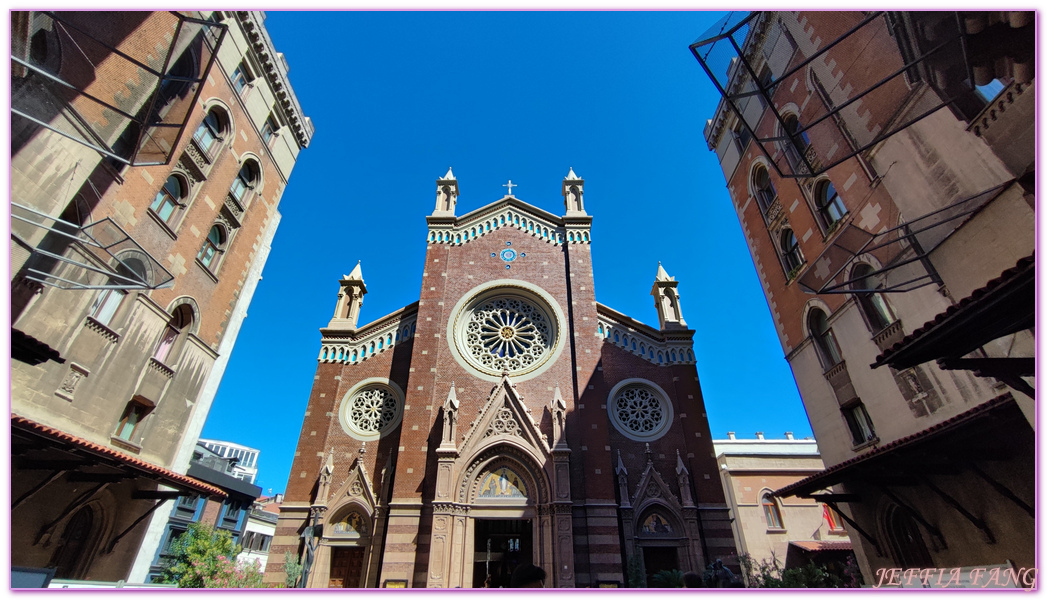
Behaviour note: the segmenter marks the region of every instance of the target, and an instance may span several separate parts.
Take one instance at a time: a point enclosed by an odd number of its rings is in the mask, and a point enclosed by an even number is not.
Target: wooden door
[[[328,588],[341,588],[358,587],[363,569],[364,548],[346,547],[333,547],[331,551],[331,561]]]

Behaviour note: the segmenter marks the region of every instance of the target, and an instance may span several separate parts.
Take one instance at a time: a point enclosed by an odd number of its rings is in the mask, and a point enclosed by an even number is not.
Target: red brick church
[[[592,220],[583,207],[583,181],[572,170],[562,183],[566,213],[559,217],[509,195],[457,217],[458,182],[450,170],[437,183],[436,208],[428,218],[428,243],[419,301],[366,324],[358,324],[366,288],[359,265],[341,281],[333,318],[323,330],[317,370],[271,552],[267,580],[284,582],[284,552],[290,551],[303,559],[305,587],[462,587],[505,586],[515,565],[531,562],[545,569],[550,587],[620,587],[649,584],[651,574],[663,569],[698,570],[717,558],[737,565],[729,516],[716,466],[692,345],[693,332],[683,318],[676,281],[659,265],[651,291],[659,316],[658,327],[647,326],[596,301],[590,250]]]

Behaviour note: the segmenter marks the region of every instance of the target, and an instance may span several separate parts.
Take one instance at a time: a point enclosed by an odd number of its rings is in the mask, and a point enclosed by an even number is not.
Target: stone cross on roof
[[[503,184],[503,187],[508,187],[508,194],[506,195],[512,196],[512,188],[518,186],[518,184],[513,184],[511,180],[512,179],[509,179],[507,184]]]

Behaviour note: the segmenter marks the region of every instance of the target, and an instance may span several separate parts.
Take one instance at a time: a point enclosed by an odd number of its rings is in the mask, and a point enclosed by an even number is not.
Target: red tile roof
[[[223,498],[228,494],[217,487],[208,484],[196,479],[156,465],[130,455],[44,425],[12,413],[11,417],[12,427],[28,431],[49,439],[73,446],[80,450],[111,460],[125,464],[143,473],[164,479],[168,483],[177,487],[186,488],[212,496]]]
[[[790,541],[789,544],[811,552],[845,550],[853,550],[850,540],[846,541]]]
[[[943,421],[916,433],[909,435],[837,464],[819,473],[808,477],[775,491],[773,495],[781,497],[793,495],[795,491],[809,486],[813,483],[818,482],[819,486],[810,491],[814,491],[835,484],[828,482],[822,485],[820,481],[862,462],[884,455],[899,448],[956,426],[962,423],[979,417],[993,409],[1014,401],[1010,393],[1005,393],[981,404],[972,409]]]
[[[891,356],[944,321],[993,291],[1007,283],[1021,274],[1028,268],[1035,268],[1035,255],[1032,254],[1017,261],[1015,266],[1002,272],[999,277],[991,280],[984,286],[975,290],[969,295],[936,316],[877,356],[872,366],[875,367],[886,363],[890,360]]]

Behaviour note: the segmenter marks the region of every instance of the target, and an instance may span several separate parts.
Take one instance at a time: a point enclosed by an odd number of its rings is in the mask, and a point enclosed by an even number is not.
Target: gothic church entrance
[[[473,588],[510,588],[511,575],[519,564],[536,563],[533,546],[533,520],[475,519]],[[484,585],[488,575],[490,579],[489,587]]]

